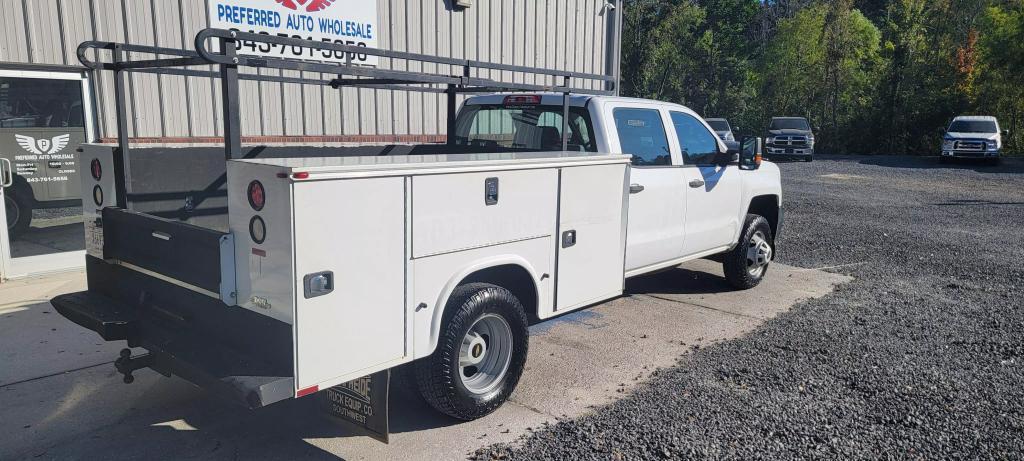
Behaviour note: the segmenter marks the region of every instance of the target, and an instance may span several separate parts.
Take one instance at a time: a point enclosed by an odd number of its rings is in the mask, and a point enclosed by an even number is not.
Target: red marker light
[[[298,173],[293,173],[292,178],[295,179],[305,179],[309,178],[310,174],[307,172],[296,172]]]
[[[247,190],[248,200],[250,205],[254,210],[259,211],[263,209],[265,204],[265,192],[264,188],[260,182],[254,179],[249,185]]]
[[[98,181],[102,178],[102,167],[98,159],[94,159],[91,161],[90,168],[91,174],[94,179]]]
[[[299,389],[296,393],[296,398],[301,397],[312,394],[318,392],[319,388],[318,385],[314,385],[314,386],[303,389]]]
[[[505,97],[503,104],[507,106],[535,105],[539,105],[541,102],[541,95],[511,95]]]

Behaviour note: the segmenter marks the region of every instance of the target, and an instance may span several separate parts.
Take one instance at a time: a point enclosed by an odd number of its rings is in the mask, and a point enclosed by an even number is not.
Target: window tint
[[[77,80],[61,80],[22,78],[0,78],[0,128],[50,127],[84,127],[81,83]]]
[[[705,119],[708,123],[714,130],[719,131],[729,131],[731,128],[726,120],[718,119]]]
[[[671,158],[665,130],[660,113],[655,109],[642,109],[618,108],[613,111],[618,136],[623,153],[632,155],[633,165],[642,166],[671,165]]]
[[[793,130],[801,130],[808,131],[810,128],[808,123],[805,119],[799,118],[773,118],[770,123],[769,130],[784,130],[788,129]]]
[[[714,156],[718,153],[717,137],[695,118],[687,114],[678,112],[671,112],[671,117],[682,152],[684,163],[689,164],[708,164],[713,163]]]
[[[498,147],[516,150],[562,151],[562,106],[542,105],[531,107],[515,107],[499,105],[469,105],[462,110],[456,123],[456,145],[484,147]],[[597,148],[595,140],[591,136],[591,121],[587,109],[572,107],[569,114],[569,131],[568,150],[595,152]]]
[[[992,121],[957,120],[952,122],[947,132],[981,133],[997,133],[996,123]]]

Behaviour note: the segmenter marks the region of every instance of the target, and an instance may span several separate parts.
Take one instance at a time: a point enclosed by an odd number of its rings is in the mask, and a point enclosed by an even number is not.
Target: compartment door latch
[[[498,203],[499,187],[498,177],[490,177],[485,179],[485,205],[489,206],[494,205]]]
[[[308,299],[328,294],[332,292],[334,288],[334,278],[332,270],[308,274],[303,277],[304,297]]]

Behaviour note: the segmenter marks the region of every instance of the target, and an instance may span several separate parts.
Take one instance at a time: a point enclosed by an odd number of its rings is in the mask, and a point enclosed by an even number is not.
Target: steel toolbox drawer
[[[413,257],[421,257],[506,242],[549,235],[554,232],[557,198],[557,169],[545,169],[415,176],[412,181],[413,213]]]

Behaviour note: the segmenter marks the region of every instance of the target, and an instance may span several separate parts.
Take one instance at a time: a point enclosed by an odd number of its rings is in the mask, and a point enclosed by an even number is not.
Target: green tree
[[[982,28],[985,32],[979,40],[979,61],[976,108],[980,111],[992,113],[999,118],[1003,127],[1010,129],[1010,135],[1005,141],[1009,150],[1020,151],[1024,137],[1020,132],[1024,124],[1021,119],[1024,114],[1024,1],[1007,1],[1005,5],[989,7],[984,15]]]
[[[804,116],[820,127],[819,142],[826,150],[841,152],[855,146],[865,136],[847,128],[862,121],[865,110],[871,106],[876,76],[881,63],[879,55],[880,33],[876,27],[847,1],[840,1],[827,5],[821,4],[802,10],[793,17],[780,21],[777,34],[768,46],[761,61],[759,81],[761,106],[765,109],[757,123],[763,125],[770,116]]]

